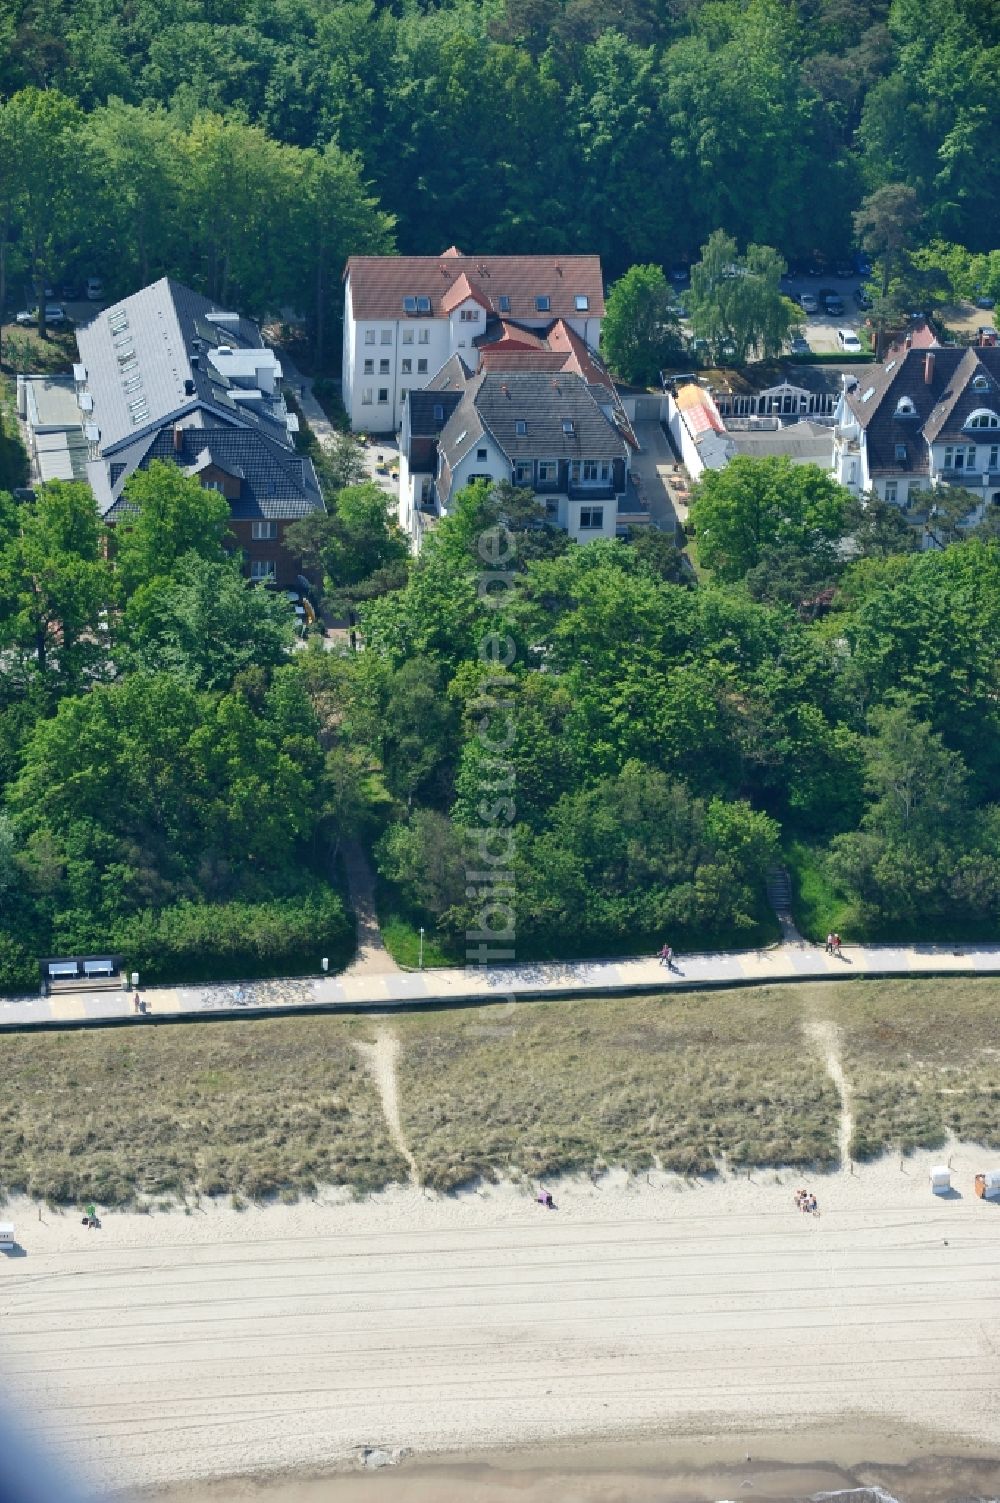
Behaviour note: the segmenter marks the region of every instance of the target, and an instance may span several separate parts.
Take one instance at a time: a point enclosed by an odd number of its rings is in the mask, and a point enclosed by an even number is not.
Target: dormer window
[[[417,312],[417,297],[412,295],[403,296],[403,308],[405,313],[411,315]]]
[[[916,409],[913,401],[909,396],[904,396],[899,399],[896,407],[895,414],[898,417],[910,417],[916,415]]]
[[[551,305],[551,300],[549,295],[538,295],[535,299],[535,303],[536,311],[541,312],[546,312],[550,311]]]
[[[973,389],[980,392],[988,390],[990,385],[988,377],[981,373],[977,373],[974,377],[971,384]]]
[[[567,435],[572,435],[574,432],[574,422],[568,419],[563,421],[562,428],[563,433]]]
[[[905,463],[907,458],[907,448],[906,444],[900,443],[895,444],[895,459],[897,463]]]
[[[423,314],[431,313],[431,302],[429,297],[424,295],[418,295],[416,298],[416,312]]]
[[[498,311],[501,313],[510,313],[510,297],[507,295],[499,295],[497,301]]]
[[[970,414],[964,423],[964,427],[968,429],[995,429],[1000,427],[1000,417],[990,409],[978,409]]]
[[[589,295],[579,294],[575,297],[575,305],[576,311],[584,312],[589,310]]]
[[[525,436],[527,433],[527,422],[523,419],[517,419],[515,422],[515,432],[517,436]]]

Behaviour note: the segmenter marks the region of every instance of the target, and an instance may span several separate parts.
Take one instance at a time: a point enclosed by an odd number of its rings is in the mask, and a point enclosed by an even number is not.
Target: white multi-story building
[[[486,335],[487,321],[515,324],[522,329],[543,331],[561,320],[593,350],[598,347],[604,310],[603,283],[599,256],[465,256],[453,247],[438,257],[351,257],[346,266],[343,347],[343,401],[353,430],[392,434],[399,429],[408,392],[422,389],[451,357],[458,353],[473,371],[479,367],[479,341]]]
[[[958,485],[983,498],[976,514],[981,516],[987,506],[1000,504],[1000,347],[941,347],[921,349],[903,348],[891,353],[891,359],[847,386],[836,411],[833,469],[837,479],[857,495],[871,492],[913,514],[923,515],[926,508],[920,497],[939,486]]]

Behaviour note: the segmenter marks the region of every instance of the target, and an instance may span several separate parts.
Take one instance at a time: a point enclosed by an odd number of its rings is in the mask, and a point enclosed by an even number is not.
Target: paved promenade
[[[680,956],[675,972],[666,971],[655,958],[525,964],[512,967],[437,969],[375,973],[351,969],[340,976],[141,989],[149,1011],[137,1016],[131,994],[120,991],[67,992],[48,997],[0,998],[0,1031],[34,1026],[67,1027],[120,1023],[143,1024],[177,1018],[227,1018],[265,1013],[271,1015],[306,1009],[316,1011],[367,1011],[402,1007],[471,1005],[533,999],[694,988],[720,988],[791,981],[875,977],[961,974],[1000,974],[1000,945],[846,946],[840,959],[826,955],[821,947],[790,943],[762,950]]]

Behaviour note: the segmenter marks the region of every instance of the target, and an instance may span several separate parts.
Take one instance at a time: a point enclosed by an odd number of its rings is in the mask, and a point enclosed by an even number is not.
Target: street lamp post
[[[423,959],[424,937],[425,932],[424,927],[421,927],[419,933],[420,933],[419,954],[419,968],[423,969]]]

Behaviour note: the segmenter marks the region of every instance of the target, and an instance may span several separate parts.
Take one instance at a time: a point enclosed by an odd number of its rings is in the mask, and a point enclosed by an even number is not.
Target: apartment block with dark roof
[[[105,521],[113,526],[128,505],[124,489],[131,474],[157,460],[173,463],[229,500],[232,532],[250,578],[292,587],[300,567],[284,546],[285,529],[293,522],[325,506],[312,461],[295,450],[296,420],[283,401],[281,360],[263,342],[256,324],[169,279],[162,279],[100,313],[77,332],[80,361],[74,368],[76,395],[89,447],[87,477]]]
[[[625,528],[649,522],[630,481],[630,444],[625,432],[603,409],[587,381],[577,373],[484,369],[473,373],[457,355],[443,367],[426,390],[413,394],[404,412],[401,434],[401,524],[418,546],[428,525],[451,511],[457,494],[476,479],[508,483],[534,491],[550,524],[564,528],[577,542],[614,537]]]
[[[465,256],[453,246],[439,257],[351,257],[344,272],[343,399],[354,432],[393,433],[399,431],[408,394],[423,388],[452,356],[461,353],[473,370],[479,365],[479,348],[488,327],[516,326],[526,338],[559,322],[588,349],[597,350],[605,308],[601,264],[598,256]]]
[[[1000,348],[977,347],[902,348],[882,366],[848,382],[837,408],[834,436],[834,475],[856,494],[871,492],[911,513],[920,509],[919,494],[943,486],[957,485],[983,496],[976,515],[981,516],[987,506],[1000,505]]]

